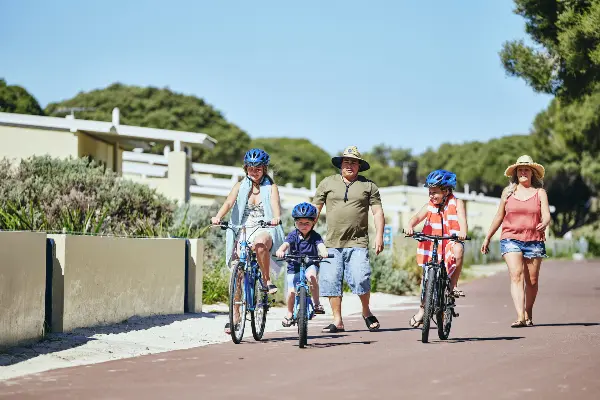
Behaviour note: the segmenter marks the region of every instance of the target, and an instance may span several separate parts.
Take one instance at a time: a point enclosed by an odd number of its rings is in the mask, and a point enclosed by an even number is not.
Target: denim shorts
[[[320,268],[319,282],[320,290],[320,296],[326,297],[337,296],[342,296],[343,282],[344,277],[353,294],[362,295],[370,292],[371,288],[371,271],[368,248],[329,248],[329,254],[335,257],[327,259],[328,263],[322,262]]]
[[[287,290],[288,294],[295,291],[295,284],[300,281],[300,272],[294,273],[293,273],[288,272],[286,276]],[[316,277],[318,274],[318,268],[314,265],[310,265],[309,267],[305,269],[305,277],[308,273],[312,272]],[[310,281],[309,284],[310,286]]]
[[[543,258],[547,257],[546,253],[545,244],[543,241],[522,241],[514,239],[503,239],[500,241],[501,253],[503,257],[506,253],[513,252],[521,252],[524,258],[532,259],[533,258]]]

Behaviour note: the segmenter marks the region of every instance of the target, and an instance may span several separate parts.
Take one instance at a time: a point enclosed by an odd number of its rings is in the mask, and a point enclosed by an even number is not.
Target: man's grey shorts
[[[320,296],[326,297],[335,296],[341,296],[344,277],[353,294],[361,295],[370,292],[371,288],[371,271],[368,248],[328,248],[329,254],[334,256],[334,258],[330,258],[321,263],[321,267],[319,273],[319,278]]]

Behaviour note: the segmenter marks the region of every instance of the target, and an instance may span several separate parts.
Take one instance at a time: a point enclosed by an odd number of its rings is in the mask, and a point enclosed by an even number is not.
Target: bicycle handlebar
[[[278,258],[277,261],[299,261],[302,262],[303,260],[306,265],[310,261],[321,261],[326,258],[333,258],[335,257],[331,254],[330,254],[326,257],[315,256],[303,255],[299,255],[287,254],[282,258]]]
[[[264,228],[271,227],[275,227],[282,224],[281,220],[277,225],[262,220],[258,220],[256,224],[250,225],[231,225],[229,221],[222,221],[218,224],[211,224],[212,227],[219,227],[223,230],[225,230],[229,228],[235,229],[239,229],[244,227],[249,228],[259,227]]]
[[[456,234],[443,236],[425,234],[421,232],[414,232],[413,235],[405,235],[405,237],[412,237],[416,240],[460,240]],[[463,240],[470,240],[472,239],[468,236]],[[402,233],[405,233],[403,229]]]

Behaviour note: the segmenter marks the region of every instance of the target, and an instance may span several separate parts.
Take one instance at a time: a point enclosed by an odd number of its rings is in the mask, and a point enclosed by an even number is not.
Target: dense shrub
[[[0,160],[0,229],[12,230],[61,231],[84,233],[111,234],[130,236],[154,233],[161,226],[169,226],[175,206],[174,203],[147,186],[120,179],[117,175],[86,159],[55,159],[48,156],[35,156],[23,160],[17,165],[13,165],[6,159]]]
[[[421,269],[416,262],[416,253],[411,254],[405,253],[399,253],[397,246],[396,246],[393,253],[389,251],[385,251],[376,256],[373,250],[370,250],[370,258],[372,270],[372,291],[377,292],[381,292],[399,295],[413,294],[418,292],[422,273]]]

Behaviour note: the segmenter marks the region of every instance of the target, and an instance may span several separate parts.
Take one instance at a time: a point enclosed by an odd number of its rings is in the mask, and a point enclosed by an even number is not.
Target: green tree
[[[534,154],[536,158],[545,165],[547,173],[546,186],[550,201],[556,208],[553,218],[554,224],[552,228],[556,234],[561,235],[571,230],[596,221],[600,217],[596,198],[600,185],[599,133],[600,129],[600,90],[566,105],[559,99],[554,99],[548,109],[538,115],[534,121],[533,136],[536,145]]]
[[[87,92],[81,92],[71,99],[49,104],[45,111],[49,115],[58,113],[59,109],[65,107],[82,107],[91,109],[78,113],[77,118],[107,121],[111,121],[113,108],[118,107],[121,115],[120,124],[184,131],[206,133],[219,141],[213,150],[194,150],[192,156],[194,161],[227,165],[239,163],[248,147],[251,139],[246,132],[225,119],[221,112],[217,110],[200,98],[173,92],[167,88],[143,87],[131,86],[115,83],[106,88]],[[162,151],[162,146],[157,146],[153,149],[156,153]]]
[[[516,8],[514,12],[526,19],[526,31],[537,47],[525,45],[522,40],[505,43],[500,55],[507,73],[524,79],[535,91],[557,95],[547,109],[539,114],[534,121],[533,134],[535,157],[546,165],[548,171],[546,185],[551,203],[556,206],[553,229],[556,234],[563,234],[570,230],[595,221],[599,218],[597,200],[600,183],[600,31],[600,0],[577,0],[549,1],[515,0]]]
[[[569,100],[574,100],[585,94],[590,94],[596,83],[600,82],[600,9],[600,0],[515,0],[515,13],[526,19],[526,31],[535,46],[525,44],[523,40],[506,41],[500,54],[502,62],[508,74],[522,78],[536,91],[558,95]]]
[[[306,139],[282,138],[258,138],[251,141],[251,147],[260,148],[268,152],[271,158],[271,168],[274,173],[275,179],[278,184],[283,185],[289,182],[298,187],[310,188],[310,176],[312,171],[316,172],[318,184],[321,179],[336,172],[335,168],[331,162],[331,156],[323,149]]]
[[[5,112],[22,114],[43,115],[44,114],[38,102],[28,91],[21,87],[16,85],[8,85],[4,79],[0,79],[0,112]]]
[[[462,190],[464,184],[469,184],[469,191],[476,191],[491,196],[499,196],[508,183],[507,178],[503,176],[504,169],[516,160],[520,155],[533,153],[533,142],[530,135],[510,135],[484,142],[477,141],[460,144],[442,144],[437,150],[429,149],[418,157],[418,174],[420,181],[424,182],[427,175],[433,170],[443,168],[451,171],[457,174],[458,190]]]
[[[370,179],[377,183],[379,187],[402,185],[416,185],[416,169],[417,165],[410,149],[394,148],[383,143],[373,147],[370,151],[365,153],[364,158],[370,163],[371,169],[364,174]]]

